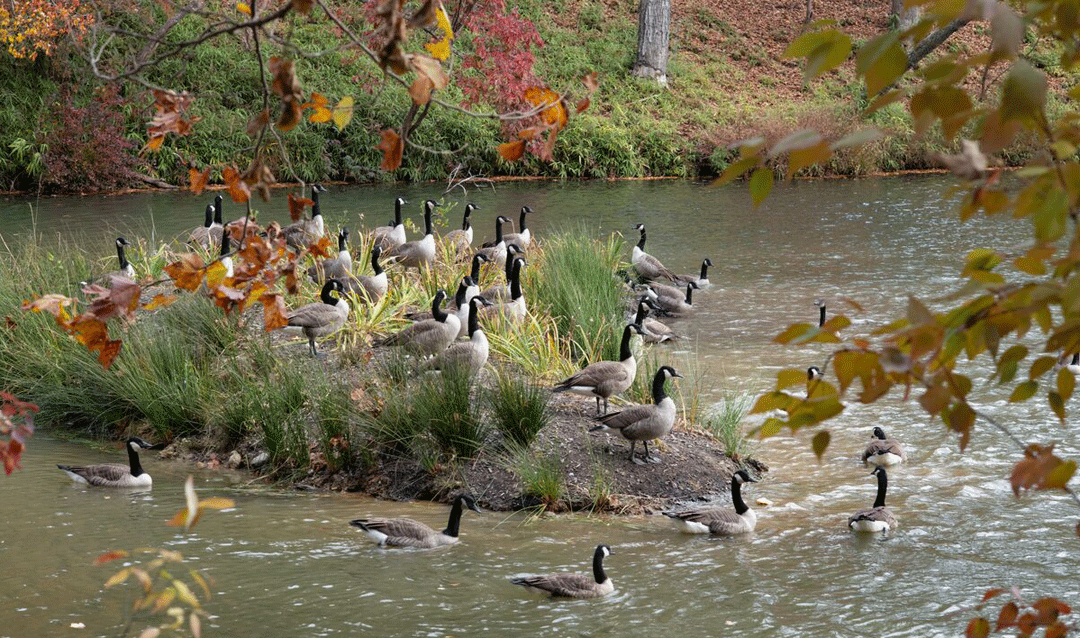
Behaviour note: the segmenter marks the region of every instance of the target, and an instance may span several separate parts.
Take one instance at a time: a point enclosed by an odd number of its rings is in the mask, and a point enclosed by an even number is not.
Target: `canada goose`
[[[527,206],[522,206],[520,214],[518,232],[504,235],[503,237],[505,244],[516,243],[523,248],[528,248],[531,243],[531,230],[526,227],[526,215],[533,212],[531,208]]]
[[[325,233],[323,218],[321,213],[320,198],[320,193],[328,190],[316,183],[312,188],[311,198],[313,202],[310,219],[298,221],[283,228],[281,232],[285,236],[287,245],[297,248],[306,248],[308,244],[312,243],[323,237]]]
[[[906,461],[906,453],[897,441],[887,438],[885,433],[881,427],[874,427],[872,433],[873,438],[865,450],[862,456],[863,463],[888,467]]]
[[[380,345],[391,346],[401,346],[413,354],[425,356],[435,354],[445,349],[457,338],[460,327],[460,321],[456,315],[445,312],[440,306],[446,297],[446,291],[439,289],[433,299],[432,306],[432,318],[414,323],[395,334],[382,341]]]
[[[849,518],[848,524],[851,529],[858,532],[877,532],[886,531],[897,527],[897,522],[895,518],[885,505],[885,501],[887,486],[887,476],[885,468],[881,466],[876,466],[872,473],[877,476],[878,489],[876,498],[872,508],[861,510]]]
[[[1062,354],[1059,358],[1058,362],[1055,366],[1055,371],[1065,368],[1074,375],[1080,375],[1080,351],[1072,354],[1071,358],[1066,354]],[[1070,361],[1067,364],[1066,361]]]
[[[741,495],[741,484],[748,482],[757,482],[744,470],[739,470],[732,475],[730,491],[734,510],[723,508],[699,508],[678,512],[664,512],[665,516],[673,519],[678,529],[685,533],[700,534],[733,535],[753,532],[756,526],[756,513],[746,505]]]
[[[631,442],[630,461],[643,466],[645,462],[638,459],[634,453],[637,441],[642,441],[645,447],[645,460],[652,463],[658,463],[659,459],[648,455],[647,441],[664,436],[670,432],[674,424],[676,409],[674,402],[665,392],[665,383],[668,378],[683,378],[672,367],[664,365],[655,374],[652,384],[652,395],[655,403],[648,405],[634,405],[617,412],[594,418],[601,423],[588,431],[618,431],[625,438]]]
[[[123,276],[131,279],[135,279],[135,272],[133,266],[127,259],[125,253],[125,248],[131,244],[122,236],[115,240],[119,265],[119,270],[109,274],[106,279],[112,276]]]
[[[479,294],[489,301],[495,303],[508,301],[512,299],[511,285],[512,283],[512,273],[515,260],[515,257],[523,252],[519,246],[515,243],[508,243],[506,246],[507,259],[504,271],[506,282],[505,284],[494,284],[483,290]]]
[[[636,360],[630,347],[632,331],[643,333],[639,324],[627,324],[624,328],[620,344],[620,359],[616,361],[600,361],[592,363],[577,373],[559,383],[553,388],[553,392],[567,391],[586,396],[596,397],[596,414],[601,415],[600,405],[602,398],[604,407],[603,414],[607,414],[609,397],[625,392],[633,383],[636,373]]]
[[[445,245],[451,248],[457,255],[467,253],[472,243],[474,234],[470,219],[472,211],[481,208],[470,202],[465,205],[462,225],[461,229],[451,231],[444,236],[443,240]]]
[[[406,242],[384,252],[384,255],[406,268],[415,268],[419,271],[423,266],[430,266],[435,262],[436,250],[432,226],[432,211],[437,204],[434,200],[428,199],[424,203],[425,234],[421,240]]]
[[[408,203],[403,198],[399,197],[395,199],[395,213],[393,221],[387,226],[381,227],[377,227],[374,232],[374,244],[386,250],[399,246],[406,242],[405,230],[402,218],[402,206]]]
[[[131,437],[126,440],[129,466],[114,464],[101,464],[82,466],[56,465],[59,469],[63,471],[74,481],[92,486],[109,487],[148,487],[152,485],[152,477],[143,470],[138,454],[138,448],[153,449],[155,447],[138,437]]]
[[[816,299],[815,302],[819,309],[819,328],[824,326],[826,322],[826,302],[822,299]]]
[[[563,573],[544,575],[517,577],[511,579],[512,584],[521,585],[532,591],[556,597],[583,598],[591,598],[605,596],[614,591],[613,581],[605,574],[603,567],[603,559],[612,553],[610,547],[605,544],[600,544],[595,549],[593,559],[593,572],[592,576],[581,574]]]
[[[509,218],[500,215],[496,219],[496,237],[489,247],[486,245],[476,252],[483,254],[490,261],[501,267],[505,266],[507,260],[506,253],[506,245],[503,233],[503,224],[510,221]]]
[[[461,281],[452,302],[445,307],[446,312],[456,315],[460,323],[459,331],[456,338],[460,338],[467,334],[467,323],[470,310],[468,302],[475,296],[476,287],[471,277],[467,274]],[[433,319],[433,314],[429,311],[424,312],[406,313],[405,317],[415,322]]]
[[[470,340],[452,343],[448,348],[438,353],[427,364],[426,368],[442,370],[455,369],[464,371],[471,376],[477,375],[486,364],[489,354],[489,345],[485,334],[479,325],[479,306],[491,304],[481,297],[473,297],[467,305],[467,332]]]
[[[321,301],[302,306],[287,314],[287,326],[285,330],[289,332],[299,332],[308,338],[310,354],[314,357],[318,357],[315,342],[316,338],[331,334],[341,328],[347,318],[349,311],[349,303],[343,299],[332,297],[331,292],[343,292],[343,286],[338,279],[328,279],[323,286],[320,297]]]
[[[666,278],[674,282],[677,277],[657,259],[644,251],[646,239],[646,233],[644,224],[638,223],[633,228],[640,231],[640,237],[639,242],[635,245],[632,251],[632,264],[634,269],[641,278],[647,280],[652,280],[661,277]]]
[[[347,289],[354,294],[366,296],[368,301],[375,303],[385,295],[388,289],[388,280],[385,272],[379,263],[379,259],[382,253],[382,248],[376,245],[372,248],[370,260],[374,275],[362,275],[350,277],[346,284]]]
[[[221,247],[220,256],[220,260],[226,270],[225,274],[225,278],[232,278],[234,275],[234,264],[230,253],[231,249],[231,242],[228,233],[221,232],[220,237],[220,243]]]
[[[338,234],[338,254],[336,258],[325,259],[319,264],[313,265],[307,269],[307,275],[317,283],[321,283],[328,278],[336,278],[344,282],[350,278],[352,267],[352,256],[348,248],[349,229],[343,227]],[[346,287],[351,288],[351,285]]]
[[[217,238],[212,236],[212,232],[214,213],[214,208],[213,204],[207,204],[205,211],[205,215],[204,224],[191,232],[187,243],[194,247],[200,247],[208,249],[217,243]]]
[[[709,281],[707,271],[709,267],[713,266],[713,263],[710,258],[705,258],[702,263],[700,273],[699,275],[679,275],[675,278],[677,282],[683,284],[692,282],[697,284],[699,288],[709,287],[712,283]]]
[[[631,322],[641,326],[644,341],[650,343],[662,343],[682,338],[672,328],[648,315],[647,307],[660,309],[650,298],[644,296],[639,299],[637,313]]]
[[[351,520],[349,524],[362,530],[382,547],[398,547],[431,548],[458,543],[459,526],[464,506],[478,513],[482,512],[471,495],[461,494],[453,502],[447,526],[441,533],[424,524],[409,518],[396,518],[390,519],[380,518]]]
[[[686,289],[685,298],[680,294],[677,296],[670,296],[666,294],[660,294],[660,292],[668,292],[661,288],[659,293],[657,290],[651,290],[655,296],[653,300],[658,307],[664,312],[670,315],[677,316],[685,314],[692,309],[692,290],[698,286],[692,282],[685,285]]]
[[[521,268],[526,264],[526,260],[520,256],[513,260],[513,265],[510,284],[511,293],[509,301],[493,302],[491,306],[485,309],[485,316],[500,315],[506,319],[516,323],[524,320],[528,314],[526,302],[521,287]]]

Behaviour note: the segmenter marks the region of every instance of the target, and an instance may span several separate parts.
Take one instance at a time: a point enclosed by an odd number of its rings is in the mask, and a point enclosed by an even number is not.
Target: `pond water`
[[[760,509],[757,533],[740,539],[681,537],[663,517],[619,518],[560,517],[536,521],[519,514],[465,513],[460,546],[434,551],[380,551],[347,525],[349,518],[406,514],[442,528],[448,508],[425,503],[388,503],[348,494],[302,494],[270,490],[230,473],[197,473],[197,489],[237,499],[236,509],[207,515],[191,535],[163,525],[183,505],[182,482],[191,469],[143,455],[156,484],[150,492],[90,489],[71,484],[52,464],[123,461],[119,453],[61,441],[42,431],[33,438],[21,470],[0,480],[0,636],[113,636],[123,629],[131,590],[100,588],[114,568],[92,566],[93,558],[109,549],[155,546],[178,550],[215,581],[204,634],[229,636],[340,635],[582,635],[955,636],[963,632],[971,607],[988,587],[1017,585],[1030,595],[1080,602],[1080,556],[1073,531],[1078,511],[1065,497],[1049,493],[1013,499],[1006,477],[1019,456],[1008,441],[981,425],[963,455],[951,435],[915,407],[891,398],[873,406],[852,406],[832,424],[833,442],[819,465],[809,448],[809,434],[781,435],[756,444],[756,454],[772,468],[746,495],[773,501]],[[632,243],[637,221],[649,227],[647,250],[677,272],[696,272],[703,257],[713,258],[712,287],[697,294],[692,315],[673,324],[691,339],[664,352],[672,361],[695,368],[705,403],[770,388],[779,368],[822,364],[829,350],[821,345],[785,349],[770,342],[788,323],[816,320],[819,296],[854,319],[853,333],[865,333],[901,314],[909,291],[928,299],[954,289],[963,256],[974,247],[1020,244],[1027,229],[1008,219],[955,221],[948,177],[907,177],[779,184],[766,204],[754,209],[743,185],[716,189],[682,182],[522,183],[446,196],[458,203],[448,223],[456,227],[463,202],[476,201],[477,237],[492,236],[495,214],[513,217],[523,203],[537,211],[528,221],[536,234],[570,226],[595,235],[620,232]],[[108,258],[115,233],[171,240],[200,223],[208,195],[138,194],[109,197],[0,200],[0,232],[6,240],[32,229],[46,238],[69,237]],[[887,536],[856,537],[845,530],[846,516],[872,503],[875,483],[857,460],[874,425],[880,425],[906,445],[909,461],[890,475],[889,503],[901,526]],[[383,224],[392,216],[395,195],[410,199],[409,217],[421,224],[420,201],[441,195],[441,186],[331,188],[322,200],[329,227]],[[509,584],[508,577],[526,572],[587,571],[593,547],[603,541],[615,550],[606,563],[618,591],[598,601],[550,601]],[[1059,450],[1076,459],[1080,440],[1074,428],[1061,429],[1042,406],[1007,404],[1007,391],[981,381],[988,371],[976,367],[974,401],[1027,441],[1059,441]],[[259,217],[285,219],[282,198]],[[858,313],[840,301],[846,296],[863,305]],[[239,217],[240,207],[226,203],[226,218]]]

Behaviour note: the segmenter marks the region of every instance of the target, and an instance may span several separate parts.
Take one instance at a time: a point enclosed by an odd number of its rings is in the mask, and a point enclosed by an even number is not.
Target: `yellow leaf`
[[[252,10],[248,4],[242,2],[238,2],[236,6],[237,11],[241,13],[245,14],[249,16],[252,14]]]
[[[222,261],[215,261],[206,268],[206,282],[207,288],[213,289],[220,285],[224,279],[228,269]]]
[[[131,568],[124,568],[116,573],[105,582],[104,587],[108,588],[122,583],[126,581],[131,572]]]
[[[348,124],[353,116],[354,100],[351,96],[344,96],[333,109],[333,121],[338,130],[343,130]]]
[[[223,497],[211,497],[206,499],[201,500],[197,506],[201,509],[203,508],[220,510],[235,507],[235,500]]]
[[[436,13],[437,27],[444,32],[444,37],[439,41],[432,43],[428,43],[424,45],[425,49],[435,58],[441,61],[446,61],[449,57],[451,49],[451,42],[454,38],[452,27],[445,9],[440,5]]]
[[[182,581],[174,579],[171,583],[176,590],[176,595],[179,600],[195,608],[199,608],[199,603],[197,599],[186,584]]]

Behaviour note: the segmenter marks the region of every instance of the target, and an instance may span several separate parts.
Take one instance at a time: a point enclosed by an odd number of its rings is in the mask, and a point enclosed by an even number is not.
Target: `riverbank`
[[[523,0],[514,9],[537,27],[544,45],[534,49],[534,73],[556,90],[576,86],[583,72],[598,71],[601,83],[589,109],[573,118],[546,163],[529,154],[519,163],[505,163],[494,149],[506,138],[498,123],[434,107],[412,138],[417,145],[454,154],[440,155],[409,149],[400,170],[380,172],[379,130],[400,124],[405,106],[398,91],[374,89],[383,82],[372,70],[343,51],[296,63],[304,88],[335,98],[348,95],[356,99],[353,123],[343,130],[307,122],[282,135],[294,173],[284,166],[271,167],[279,179],[352,183],[443,180],[454,170],[461,176],[554,178],[559,179],[652,177],[709,178],[723,169],[731,158],[730,143],[760,135],[770,142],[808,126],[833,139],[870,124],[884,130],[889,137],[856,150],[844,149],[823,167],[808,169],[805,174],[851,176],[935,167],[934,154],[950,148],[937,131],[916,137],[904,104],[891,104],[865,119],[860,113],[867,103],[853,83],[852,62],[814,84],[805,84],[799,64],[780,58],[786,45],[802,30],[802,9],[776,5],[745,12],[732,0],[714,0],[674,9],[668,88],[628,75],[636,44],[636,0],[579,0],[555,7],[532,0]],[[179,186],[187,185],[189,163],[212,166],[211,180],[219,183],[222,166],[246,166],[250,140],[243,134],[248,114],[235,97],[236,87],[248,87],[258,74],[242,39],[225,39],[197,48],[184,64],[163,64],[149,79],[191,91],[196,97],[191,114],[199,119],[189,137],[169,137],[159,153],[138,153],[145,140],[145,94],[96,91],[76,71],[82,62],[73,56],[29,63],[0,58],[0,86],[13,98],[0,105],[0,184],[24,192],[101,192],[130,185],[133,173]],[[815,18],[836,20],[858,41],[889,28],[885,8],[818,0]],[[986,35],[970,24],[952,37],[949,47],[967,50],[984,49]],[[1022,163],[1033,151],[1022,143],[1001,158],[1007,166]],[[453,83],[441,96],[456,105],[467,96]],[[300,31],[296,35],[299,45],[320,48],[314,32]],[[1057,104],[1057,88],[1069,79],[1052,77],[1051,105]],[[470,53],[470,38],[460,38],[461,54]],[[1046,57],[1037,46],[1030,55]],[[478,111],[494,108],[481,101]],[[454,71],[468,80],[469,70]]]

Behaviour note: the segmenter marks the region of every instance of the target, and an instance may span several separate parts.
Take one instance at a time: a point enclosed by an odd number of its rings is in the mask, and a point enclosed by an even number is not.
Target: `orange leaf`
[[[161,307],[168,306],[177,300],[177,296],[168,294],[159,293],[149,302],[142,306],[144,310],[151,311]]]
[[[284,327],[288,324],[286,309],[283,296],[279,293],[264,293],[258,300],[264,305],[264,325],[266,331],[270,331]]]
[[[536,107],[548,105],[540,114],[543,121],[558,128],[564,127],[568,120],[568,114],[561,101],[560,95],[550,89],[542,87],[529,87],[524,93],[524,97]]]
[[[302,106],[303,109],[314,108],[316,109],[321,108],[328,108],[329,104],[328,98],[316,92],[313,92],[310,97],[308,102],[304,103]]]
[[[122,550],[115,550],[103,554],[99,556],[94,560],[93,564],[98,565],[129,556],[129,552]]]
[[[121,340],[112,340],[105,343],[103,347],[100,348],[98,356],[99,361],[106,370],[110,368],[112,363],[121,350],[122,342]]]
[[[439,90],[444,89],[449,85],[449,77],[438,60],[427,56],[412,54],[409,59],[411,65],[418,75],[425,76],[430,79],[434,88]]]
[[[965,638],[984,638],[988,636],[990,629],[989,622],[984,618],[975,618],[970,621],[966,629],[965,634]]]
[[[1076,471],[1076,463],[1072,461],[1065,461],[1053,454],[1053,445],[1043,446],[1032,444],[1025,449],[1025,458],[1015,465],[1010,480],[1015,495],[1019,496],[1020,489],[1054,489],[1063,487]]]
[[[500,156],[507,161],[512,162],[520,160],[524,153],[526,144],[526,140],[518,140],[516,141],[508,142],[498,145],[497,150]]]
[[[428,103],[434,88],[432,81],[427,77],[423,75],[418,75],[409,88],[409,94],[415,104],[419,105],[423,105]]]
[[[303,216],[304,218],[305,208],[314,204],[313,200],[303,197],[297,197],[291,193],[287,195],[290,218],[293,222],[299,221]]]
[[[308,248],[311,254],[316,257],[331,257],[331,241],[330,237],[324,235],[315,242],[309,245]]]
[[[313,113],[309,117],[309,121],[313,123],[325,123],[330,121],[332,116],[330,109],[323,107],[316,107]]]
[[[542,126],[538,126],[534,127],[530,127],[519,131],[517,135],[518,139],[535,139],[550,127]]]
[[[1018,605],[1011,601],[1003,606],[1000,612],[994,631],[1000,632],[1001,630],[1015,625],[1019,612]]]
[[[204,171],[200,172],[195,167],[189,167],[189,179],[191,192],[196,195],[201,194],[207,184],[210,173],[210,169],[208,166]]]
[[[165,139],[164,135],[155,135],[150,137],[143,149],[155,152],[159,151]]]
[[[576,114],[579,114],[586,110],[590,105],[590,99],[588,96],[577,102],[576,109]]]
[[[392,129],[386,129],[381,132],[382,140],[377,149],[384,151],[383,161],[380,165],[380,169],[386,171],[392,171],[401,166],[404,147],[404,142],[400,136]]]
[[[223,179],[227,185],[230,196],[235,203],[244,203],[248,201],[250,197],[250,190],[247,184],[242,180],[239,172],[234,167],[230,166],[223,169],[222,174]]]
[[[270,118],[269,112],[267,109],[263,109],[249,120],[246,130],[246,133],[251,137],[256,137],[261,130],[269,124]]]
[[[172,278],[175,286],[183,290],[194,291],[198,288],[202,281],[204,265],[202,258],[198,254],[192,253],[181,255],[180,261],[169,264],[163,269]]]
[[[539,154],[540,159],[544,161],[553,161],[554,157],[553,156],[554,147],[559,129],[558,127],[553,127],[548,134],[548,136],[541,148]]]
[[[79,316],[72,321],[69,327],[70,332],[81,343],[91,349],[108,341],[107,325],[103,321],[92,315],[86,314]]]

